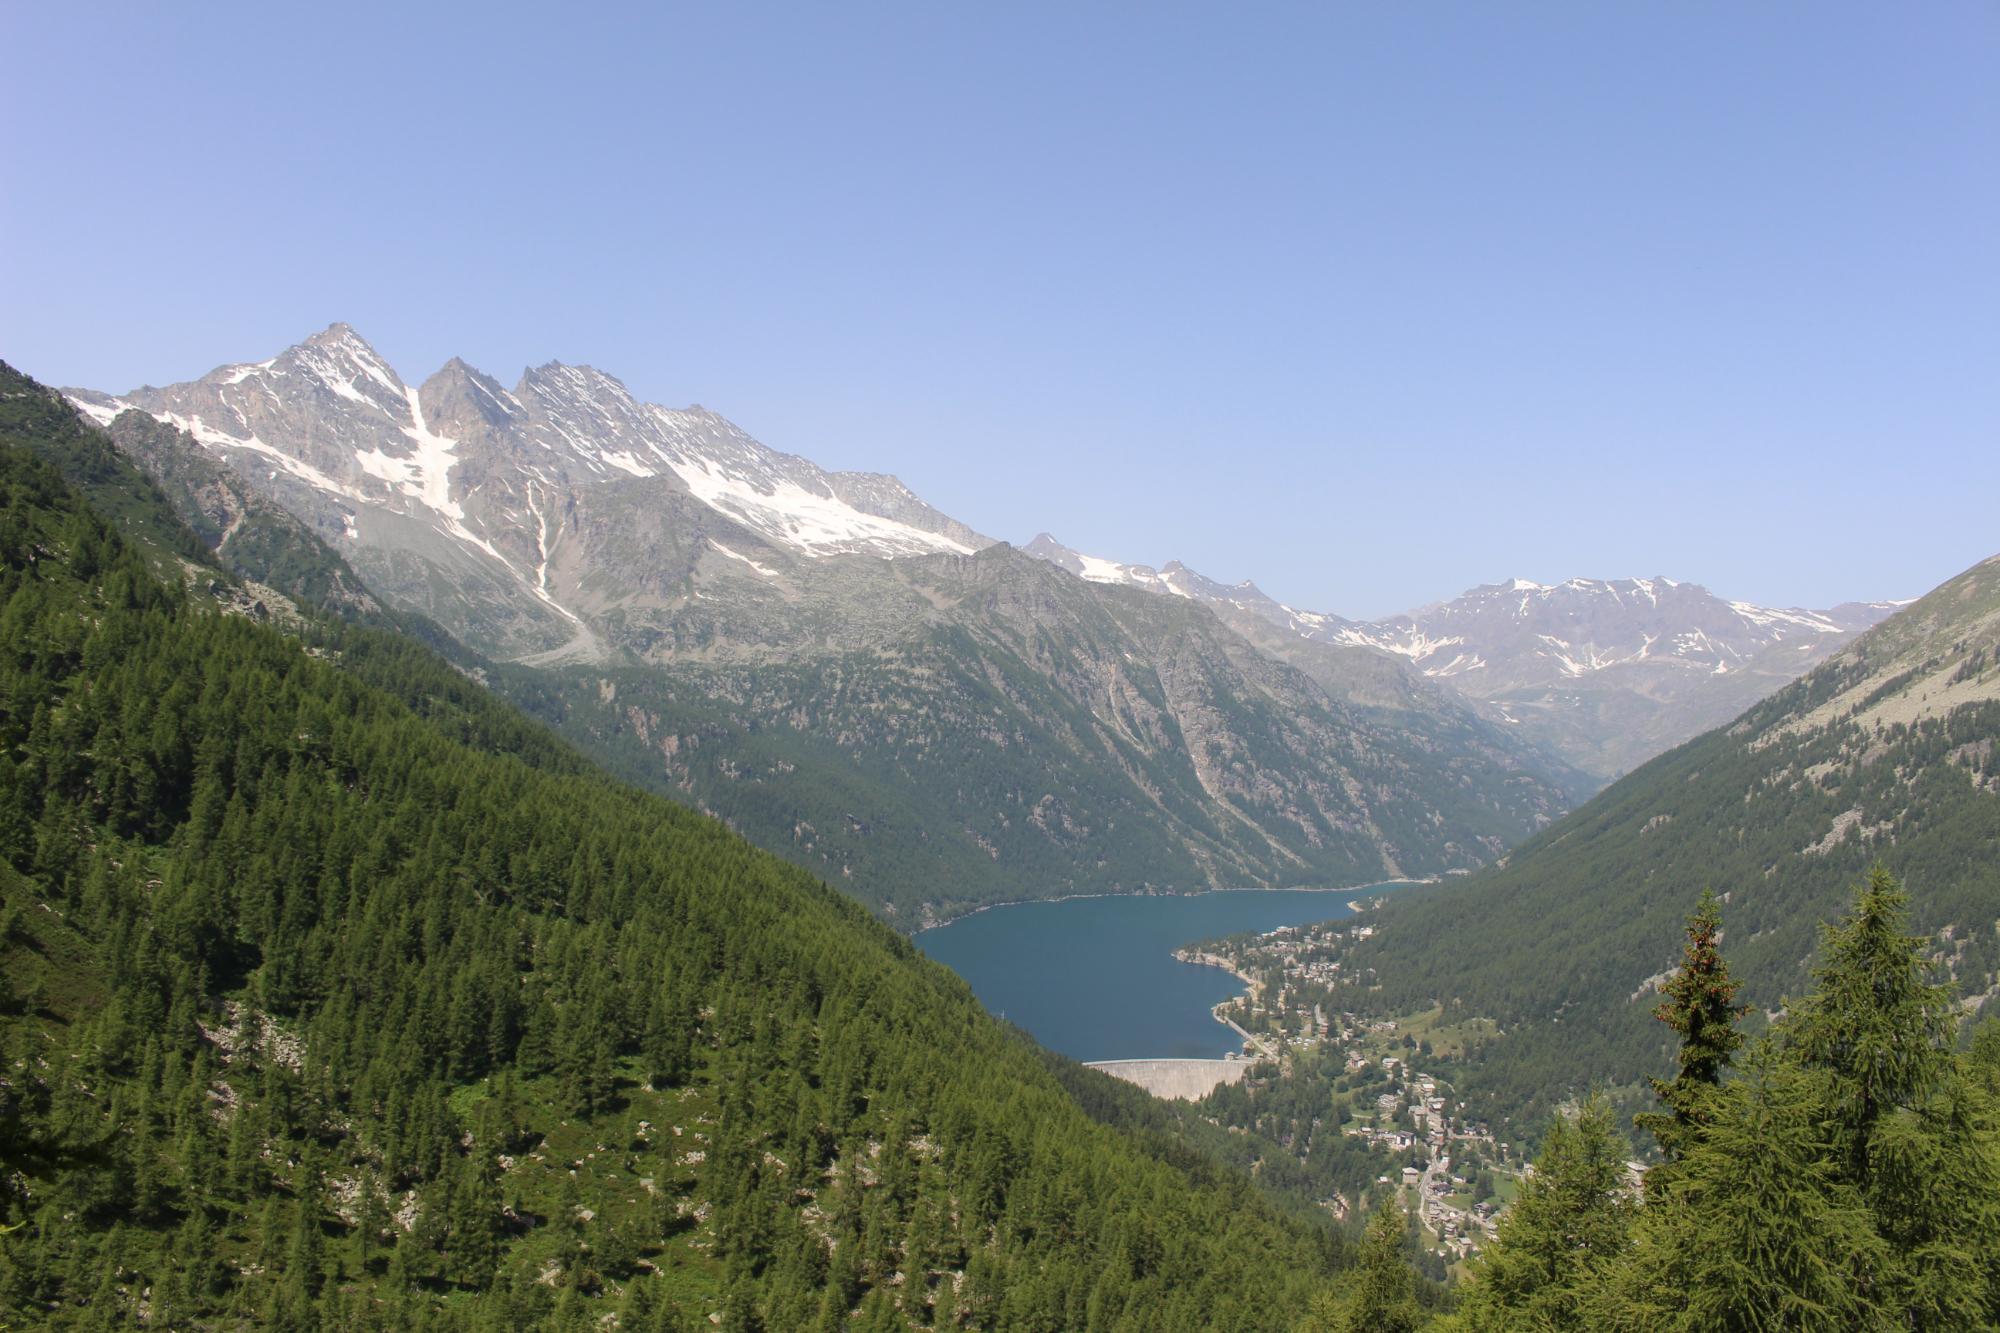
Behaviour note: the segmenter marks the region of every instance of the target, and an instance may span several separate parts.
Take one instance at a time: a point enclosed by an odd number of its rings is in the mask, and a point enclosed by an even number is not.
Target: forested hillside
[[[1666,1061],[1667,1039],[1648,1018],[1656,987],[1672,965],[1685,893],[1711,885],[1728,905],[1729,946],[1757,1024],[1805,987],[1815,924],[1836,914],[1839,890],[1878,856],[1892,859],[1910,891],[1914,925],[1974,1011],[2000,995],[2000,558],[1952,579],[1736,721],[1653,761],[1513,853],[1505,866],[1435,890],[1400,894],[1382,904],[1373,936],[1350,948],[1340,1002],[1365,1012],[1411,1012],[1442,1003],[1453,1014],[1497,1019],[1502,1033],[1469,1058],[1458,1084],[1484,1106],[1532,1124],[1547,1108],[1593,1083],[1631,1087]]]
[[[5,1157],[0,1293],[11,1322],[40,1326],[594,1327],[615,1312],[622,1328],[809,1327],[1286,1328],[1332,1269],[1338,1238],[1276,1211],[1248,1181],[1159,1136],[1142,1139],[1091,1120],[1029,1045],[987,1018],[966,988],[835,892],[692,813],[599,776],[420,647],[305,616],[280,634],[113,454],[96,493],[126,496],[131,513],[102,516],[21,441],[52,446],[49,396],[10,373],[0,392],[0,1002],[0,1151]]]

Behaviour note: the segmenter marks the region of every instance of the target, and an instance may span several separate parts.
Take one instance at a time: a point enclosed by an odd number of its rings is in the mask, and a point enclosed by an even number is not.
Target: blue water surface
[[[1329,891],[1252,890],[1184,896],[1111,896],[995,907],[918,934],[914,940],[924,953],[960,973],[990,1010],[1025,1028],[1046,1046],[1082,1061],[1141,1058],[1216,1058],[1240,1049],[1240,1039],[1210,1013],[1215,1004],[1243,993],[1242,983],[1222,969],[1183,963],[1170,956],[1180,946],[1242,932],[1349,917],[1348,901],[1386,886]]]

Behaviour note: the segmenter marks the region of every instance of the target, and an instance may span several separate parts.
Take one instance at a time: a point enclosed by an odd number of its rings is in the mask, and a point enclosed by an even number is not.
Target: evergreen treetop
[[[1682,1037],[1673,1080],[1649,1080],[1667,1110],[1639,1115],[1634,1122],[1654,1135],[1669,1162],[1684,1154],[1692,1138],[1712,1117],[1709,1103],[1727,1067],[1745,1039],[1735,1025],[1748,1008],[1735,1002],[1741,984],[1732,977],[1719,949],[1722,936],[1721,903],[1711,889],[1704,889],[1694,914],[1689,917],[1683,962],[1662,989],[1665,998],[1654,1015]]]

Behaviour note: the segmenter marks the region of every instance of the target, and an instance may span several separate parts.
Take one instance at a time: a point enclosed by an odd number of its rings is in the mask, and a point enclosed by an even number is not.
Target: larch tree
[[[1773,1328],[1825,1333],[1889,1327],[1879,1297],[1889,1257],[1857,1188],[1840,1179],[1834,1160],[1826,1075],[1785,1063],[1767,1043],[1750,1053],[1743,1074],[1714,1095],[1703,1130],[1687,1142],[1680,1159],[1649,1186],[1629,1254],[1608,1269],[1590,1298],[1589,1327],[1633,1333],[1745,1333]]]
[[[1828,1089],[1827,1120],[1833,1130],[1830,1158],[1836,1179],[1855,1188],[1873,1214],[1876,1230],[1897,1260],[1885,1280],[1884,1300],[1911,1328],[1987,1328],[2000,1321],[2000,1265],[1991,1240],[2000,1225],[2000,1134],[1991,1097],[1952,1050],[1958,1024],[1950,986],[1932,981],[1923,950],[1927,940],[1907,933],[1909,895],[1879,862],[1860,886],[1852,912],[1825,932],[1814,992],[1794,1007],[1776,1033],[1786,1056],[1802,1068],[1825,1076]]]

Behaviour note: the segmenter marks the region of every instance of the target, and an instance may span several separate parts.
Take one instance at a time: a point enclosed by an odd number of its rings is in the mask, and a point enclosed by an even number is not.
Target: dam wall
[[[1087,1066],[1136,1085],[1159,1097],[1180,1100],[1196,1100],[1222,1084],[1239,1082],[1253,1062],[1240,1059],[1137,1059],[1089,1062]]]

